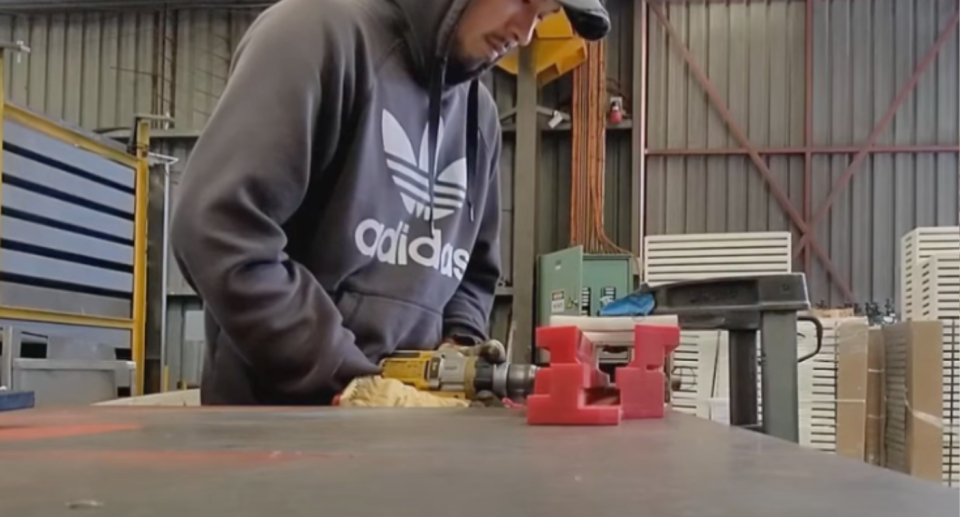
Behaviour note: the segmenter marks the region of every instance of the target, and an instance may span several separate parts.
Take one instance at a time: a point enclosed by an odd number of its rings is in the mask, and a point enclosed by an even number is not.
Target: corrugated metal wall
[[[108,12],[0,17],[0,39],[26,41],[34,51],[28,56],[8,60],[9,94],[14,100],[90,128],[129,126],[135,113],[168,113],[175,119],[174,131],[190,133],[201,129],[225,84],[230,52],[256,13],[242,10],[191,9],[174,11]],[[664,10],[752,142],[759,147],[799,147],[804,145],[804,2],[793,0],[668,4]],[[956,4],[956,0],[818,0],[814,18],[814,145],[852,146],[864,140],[945,23]],[[861,300],[881,301],[896,296],[895,246],[901,234],[918,224],[957,224],[957,153],[872,155],[842,194],[816,233]],[[789,229],[791,224],[746,156],[652,156],[647,159],[647,233]],[[650,17],[648,145],[652,150],[739,147],[654,17]],[[958,51],[955,33],[878,144],[956,144],[958,139]],[[538,252],[565,247],[569,233],[570,141],[568,132],[548,131],[543,133],[537,207],[528,207],[505,187],[505,226],[519,213],[535,208],[539,224]],[[609,235],[622,245],[630,244],[631,229],[631,130],[609,133],[606,218]],[[632,1],[610,1],[615,27],[608,44],[610,81],[632,105]],[[768,165],[796,208],[801,209],[803,190],[803,155],[769,156]],[[817,210],[850,158],[849,154],[814,157],[811,205]],[[841,300],[815,259],[811,285],[814,299],[839,304]],[[542,105],[569,107],[569,78],[563,78],[543,91]],[[490,81],[502,110],[512,107],[514,97],[509,77]],[[174,139],[157,146],[159,152],[187,156],[191,139]],[[512,137],[504,138],[503,178],[513,178]]]
[[[877,0],[866,2],[835,0],[815,2],[813,33],[813,144],[820,146],[855,146],[865,141],[950,18],[958,3],[954,0]],[[728,5],[672,5],[667,9],[671,21],[725,102],[734,118],[757,148],[804,147],[805,2],[756,2]],[[957,225],[958,215],[958,153],[870,155],[815,232],[860,301],[883,301],[897,297],[896,266],[899,237],[919,225]],[[762,177],[747,156],[675,156],[648,158],[647,232],[652,234],[796,229],[771,195]],[[654,152],[665,149],[719,149],[740,147],[656,20],[650,20],[649,147]],[[956,31],[878,141],[877,145],[956,145],[960,136],[958,117],[958,43]],[[798,211],[802,211],[804,159],[801,155],[767,157],[767,165]],[[815,213],[853,156],[846,154],[813,157],[811,203]],[[814,258],[810,284],[814,301],[842,304],[840,293],[831,285],[822,266]]]
[[[177,129],[191,130],[203,127],[224,86],[232,50],[257,11],[192,9],[188,10],[159,10],[91,12],[33,15],[0,15],[0,37],[5,41],[24,41],[31,49],[30,53],[7,61],[7,97],[54,117],[59,117],[91,129],[130,126],[135,113],[156,113],[172,115]]]

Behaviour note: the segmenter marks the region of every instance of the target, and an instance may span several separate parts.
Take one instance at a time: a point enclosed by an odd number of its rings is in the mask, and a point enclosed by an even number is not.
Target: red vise
[[[575,326],[538,328],[536,332],[537,346],[549,352],[550,363],[536,373],[534,392],[527,400],[527,423],[533,425],[617,425],[623,419],[660,418],[664,417],[664,399],[665,379],[663,369],[666,357],[678,347],[681,334],[677,326],[637,325],[634,330],[634,348],[632,360],[625,366],[616,369],[614,384],[598,367],[598,348]]]

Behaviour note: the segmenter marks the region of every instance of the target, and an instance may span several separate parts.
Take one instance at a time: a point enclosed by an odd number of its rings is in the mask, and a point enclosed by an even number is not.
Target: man
[[[595,40],[608,33],[610,21],[599,0],[281,0],[255,20],[236,50],[229,82],[189,160],[172,225],[172,244],[180,269],[204,301],[207,346],[201,390],[203,404],[325,404],[355,377],[379,373],[378,360],[398,349],[436,349],[443,341],[471,345],[482,341],[499,276],[499,176],[500,130],[495,103],[476,78],[515,46],[528,44],[539,19],[563,8],[581,36]]]

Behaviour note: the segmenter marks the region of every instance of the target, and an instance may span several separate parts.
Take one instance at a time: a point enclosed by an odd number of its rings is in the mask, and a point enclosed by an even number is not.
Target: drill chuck
[[[478,361],[474,382],[475,392],[489,391],[501,398],[520,399],[525,398],[533,392],[535,375],[537,370],[537,366],[504,363],[500,364],[491,364],[484,361]]]

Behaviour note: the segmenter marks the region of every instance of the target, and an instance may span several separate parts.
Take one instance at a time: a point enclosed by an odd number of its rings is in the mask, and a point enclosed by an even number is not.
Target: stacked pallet
[[[747,233],[719,233],[646,236],[643,263],[643,280],[651,286],[688,280],[788,273],[792,271],[791,232],[751,232]]]
[[[919,300],[914,304],[914,313],[918,316],[914,319],[928,320],[960,318],[960,252],[953,254],[935,254],[920,263],[918,285],[914,292],[919,291]]]
[[[922,315],[919,302],[921,285],[921,269],[925,261],[934,256],[953,257],[960,257],[960,227],[920,227],[909,232],[901,238],[900,267],[900,309],[901,319],[905,320],[920,319]]]
[[[943,342],[942,365],[943,378],[942,435],[942,472],[944,484],[954,487],[960,487],[960,319],[953,318],[940,320],[943,325]]]
[[[909,338],[901,324],[884,329],[885,352],[884,383],[884,390],[886,397],[886,417],[884,435],[884,465],[900,472],[912,474],[908,460],[907,448],[908,404],[907,386]]]
[[[941,446],[938,451],[930,452],[928,461],[933,464],[935,452],[939,452],[940,477],[947,486],[960,486],[960,437],[957,432],[960,425],[960,346],[957,339],[960,332],[960,227],[944,227],[940,228],[917,228],[902,238],[902,272],[903,290],[901,302],[907,319],[930,324],[939,323],[939,339],[935,340],[938,347],[936,357],[929,357],[927,368],[941,371],[941,384],[935,394],[932,387],[916,386],[913,393],[907,392],[906,397],[918,396],[916,392],[930,391],[929,395],[939,400],[935,407],[925,413],[910,405],[909,415],[937,428]],[[899,449],[900,443],[895,441],[893,447]],[[900,436],[894,434],[894,440],[900,440]]]

